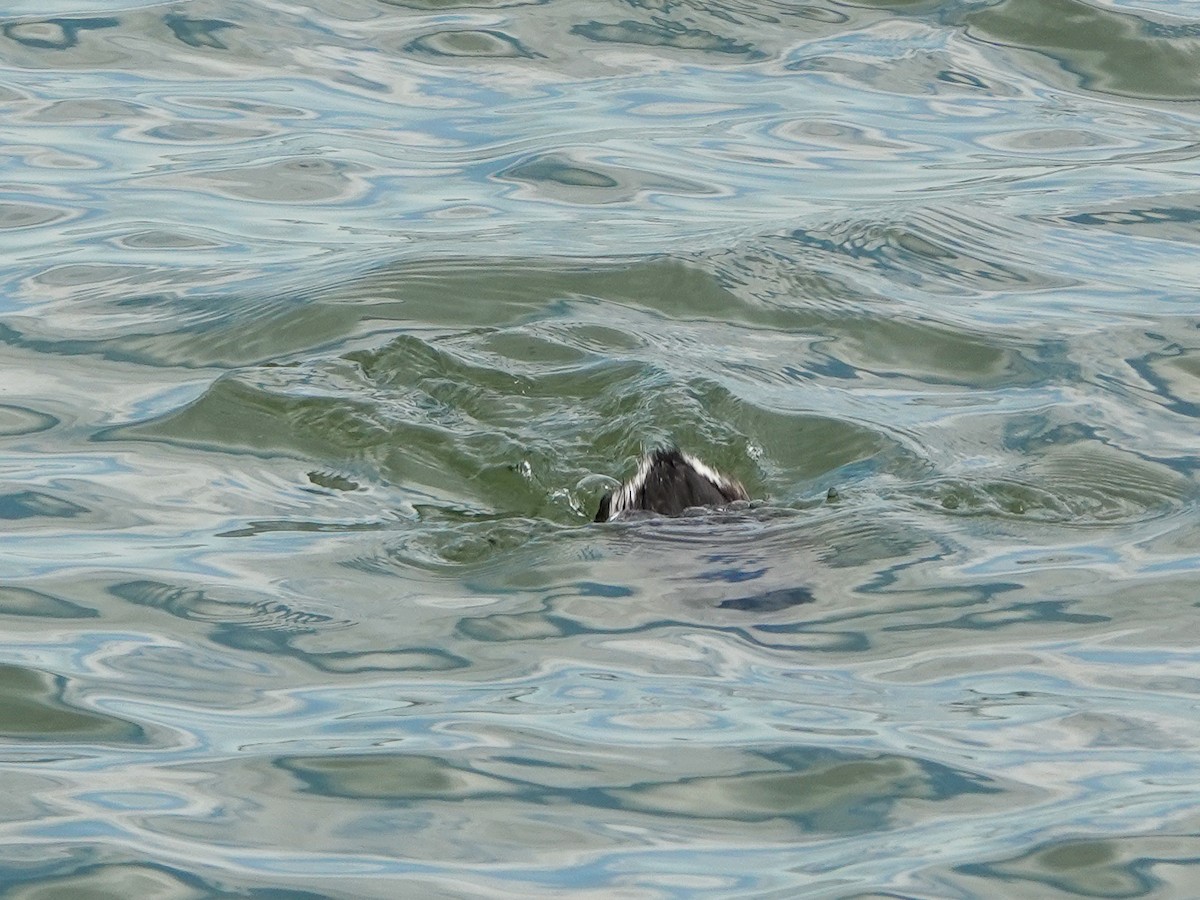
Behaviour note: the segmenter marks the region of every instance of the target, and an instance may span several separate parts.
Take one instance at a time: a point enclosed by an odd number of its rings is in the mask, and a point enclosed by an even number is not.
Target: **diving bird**
[[[713,469],[695,457],[674,448],[660,448],[645,456],[635,474],[614,491],[605,494],[601,500],[594,522],[604,522],[619,518],[625,513],[636,510],[655,512],[667,516],[679,516],[687,508],[708,506],[715,507],[749,499],[742,483]]]

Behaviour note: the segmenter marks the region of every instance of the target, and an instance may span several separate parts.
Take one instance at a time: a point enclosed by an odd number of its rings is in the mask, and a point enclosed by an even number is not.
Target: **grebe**
[[[719,506],[749,499],[741,483],[711,468],[698,459],[675,448],[660,448],[644,457],[635,475],[623,483],[618,489],[603,496],[594,522],[603,522],[618,518],[624,513],[635,510],[649,511],[668,516],[678,516],[690,507]]]

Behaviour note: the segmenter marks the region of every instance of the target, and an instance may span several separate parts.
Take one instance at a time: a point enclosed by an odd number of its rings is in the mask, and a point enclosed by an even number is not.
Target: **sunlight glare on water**
[[[1182,0],[817,1],[195,0],[186,4],[19,0],[0,17],[0,111],[3,115],[0,300],[0,772],[0,883],[6,896],[420,896],[1193,897],[1200,894],[1197,418],[1200,414],[1200,17]],[[675,443],[744,482],[755,502],[746,510],[591,525],[599,501],[652,447]]]

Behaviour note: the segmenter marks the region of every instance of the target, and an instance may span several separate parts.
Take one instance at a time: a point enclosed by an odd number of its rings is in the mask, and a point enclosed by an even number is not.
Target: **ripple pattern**
[[[1200,857],[1197,615],[1200,319],[1196,314],[1200,18],[1179,0],[1006,0],[985,4],[600,0],[196,0],[184,5],[16,0],[0,16],[0,240],[0,626],[0,767],[6,783],[0,877],[6,896],[519,897],[1191,897]],[[598,498],[660,443],[676,443],[745,482],[754,500],[722,512],[591,525]]]

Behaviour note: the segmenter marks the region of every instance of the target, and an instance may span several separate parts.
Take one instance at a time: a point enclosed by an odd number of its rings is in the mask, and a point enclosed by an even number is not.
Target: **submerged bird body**
[[[638,510],[652,512],[667,516],[678,516],[691,507],[720,506],[749,498],[741,483],[718,472],[689,454],[671,448],[657,450],[643,458],[637,473],[614,491],[603,496],[594,521],[603,522],[619,517],[623,513]]]

